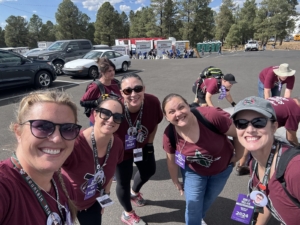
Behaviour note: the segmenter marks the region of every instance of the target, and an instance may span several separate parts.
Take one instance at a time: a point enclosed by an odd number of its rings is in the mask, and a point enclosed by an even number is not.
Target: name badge
[[[143,160],[143,155],[142,148],[138,148],[133,150],[134,162],[138,162]]]
[[[175,163],[183,169],[185,169],[185,156],[178,151],[176,151],[175,156]]]
[[[136,138],[135,136],[125,135],[125,150],[132,149],[136,147]]]
[[[97,200],[101,206],[103,208],[104,208],[113,204],[114,203],[107,194],[106,194],[102,196],[97,198]]]
[[[60,216],[55,212],[53,212],[48,216],[47,221],[47,225],[51,225],[53,224],[58,225],[62,225],[62,222]]]
[[[268,202],[268,199],[264,193],[260,191],[255,190],[250,193],[250,199],[253,200],[253,204],[257,206],[262,207],[266,206]]]
[[[94,181],[94,177],[92,178],[90,178],[87,183],[87,188],[86,188],[84,200],[86,200],[92,197],[96,194],[97,182],[95,185]]]
[[[252,218],[252,215],[254,211],[254,205],[251,199],[244,194],[239,194],[238,197],[235,207],[231,216],[231,219],[245,224],[249,224]]]

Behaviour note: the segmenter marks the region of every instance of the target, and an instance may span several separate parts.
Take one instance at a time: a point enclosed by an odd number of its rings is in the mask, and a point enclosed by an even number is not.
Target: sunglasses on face
[[[74,140],[78,135],[82,126],[79,125],[74,123],[70,123],[58,124],[45,120],[29,120],[19,125],[23,125],[28,122],[30,123],[30,127],[32,135],[36,137],[36,138],[43,139],[48,137],[53,134],[56,128],[56,126],[59,126],[59,131],[62,138],[66,140]]]
[[[110,110],[102,108],[98,108],[94,111],[99,112],[99,116],[101,119],[108,120],[111,116],[113,117],[113,121],[118,124],[120,124],[122,121],[124,116],[122,115],[124,114],[116,113],[112,113]]]
[[[122,90],[122,92],[126,95],[131,95],[134,90],[135,93],[139,93],[143,91],[144,87],[142,85],[138,85],[133,88],[127,88]]]
[[[256,118],[249,121],[244,119],[234,120],[234,125],[235,123],[236,128],[240,130],[248,128],[247,127],[250,122],[253,127],[258,129],[263,128],[267,125],[268,119],[266,118]]]

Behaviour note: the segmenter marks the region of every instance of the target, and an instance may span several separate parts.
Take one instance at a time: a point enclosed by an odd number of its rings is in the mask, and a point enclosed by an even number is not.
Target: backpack
[[[300,148],[298,147],[291,147],[283,153],[281,154],[276,170],[276,178],[281,184],[285,192],[292,202],[299,208],[300,208],[300,201],[292,196],[288,191],[286,188],[286,183],[284,177],[285,171],[289,162],[296,156],[300,154]],[[253,159],[251,167],[253,172],[254,172],[254,168],[256,161],[253,157]]]
[[[191,112],[195,115],[198,121],[199,121],[206,127],[213,132],[217,134],[222,134],[224,133],[220,133],[218,129],[209,121],[195,108],[191,108]],[[174,131],[174,125],[170,123],[170,127],[168,133],[169,140],[171,145],[175,150],[176,148],[176,141]]]
[[[220,69],[213,66],[210,66],[206,68],[200,73],[200,77],[195,81],[193,85],[192,90],[194,94],[198,94],[197,93],[201,85],[205,79],[210,78],[216,78],[217,80],[218,89],[220,89],[221,85],[221,80],[223,77],[224,76],[221,70]]]
[[[84,113],[89,119],[92,109],[97,107],[98,105],[98,99],[96,100],[94,100],[80,101],[80,104],[83,108],[84,106]],[[105,89],[103,84],[98,80],[95,80],[91,82],[87,85],[85,92],[87,91],[89,86],[94,83],[97,85],[100,93],[100,96],[105,95]],[[119,85],[120,83],[121,82],[116,79],[113,79],[113,81],[114,81]]]

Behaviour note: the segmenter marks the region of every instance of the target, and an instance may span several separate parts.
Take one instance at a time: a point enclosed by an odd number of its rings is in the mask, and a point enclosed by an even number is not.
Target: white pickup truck
[[[245,46],[245,51],[249,51],[254,50],[258,51],[259,49],[259,45],[257,41],[251,40],[252,41],[248,41],[248,42]]]

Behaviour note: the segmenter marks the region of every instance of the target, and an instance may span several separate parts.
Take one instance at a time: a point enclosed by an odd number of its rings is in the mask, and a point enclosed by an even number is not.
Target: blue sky
[[[54,23],[56,23],[55,18],[55,14],[57,10],[58,6],[63,0],[54,0],[50,1],[40,0],[0,0],[0,26],[4,28],[6,24],[5,20],[11,15],[18,16],[23,16],[29,21],[33,14],[37,14],[41,18],[44,24],[47,20],[51,20]],[[150,0],[108,0],[114,7],[114,8],[120,12],[124,11],[127,13],[131,10],[135,11],[140,9],[144,6],[150,6]],[[73,0],[74,4],[79,8],[79,10],[87,14],[91,18],[91,22],[94,22],[96,19],[96,14],[98,9],[106,0]],[[210,6],[217,12],[222,0],[212,0]],[[241,6],[243,5],[244,0],[236,0],[235,2]],[[257,3],[261,2],[261,0],[257,0]],[[298,11],[300,11],[300,8],[298,4]]]

